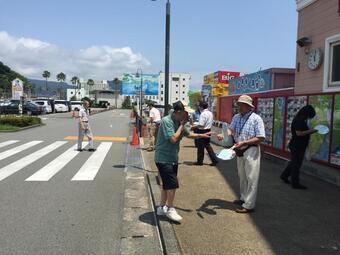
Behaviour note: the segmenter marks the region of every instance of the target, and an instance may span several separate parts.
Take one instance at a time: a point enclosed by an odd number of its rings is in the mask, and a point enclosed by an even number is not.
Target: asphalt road
[[[64,139],[68,136],[77,136],[77,121],[71,118],[70,113],[43,115],[44,126],[13,133],[0,133],[0,254],[91,254],[118,254],[122,224],[122,216],[124,193],[124,168],[120,167],[125,163],[127,142],[117,141],[95,141],[95,146],[99,149],[93,153],[85,151],[79,153],[74,151],[73,147],[77,142]],[[129,111],[111,111],[94,115],[90,119],[93,132],[95,136],[106,137],[118,137],[127,138],[129,134]],[[72,178],[78,174],[81,178]],[[33,141],[37,142],[26,144]]]

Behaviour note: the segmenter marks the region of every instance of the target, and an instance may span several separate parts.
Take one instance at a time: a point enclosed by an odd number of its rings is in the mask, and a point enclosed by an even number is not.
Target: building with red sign
[[[229,81],[240,76],[240,72],[228,71],[217,71],[215,72],[204,76],[204,80],[203,82],[205,87],[208,85],[212,86],[211,87],[211,93],[210,91],[211,98],[206,99],[208,100],[206,101],[210,103],[210,109],[213,113],[214,114],[214,118],[217,119],[219,114],[218,111],[219,108],[217,104],[218,104],[218,98],[222,96],[228,96]],[[202,91],[204,90],[202,86]]]
[[[299,20],[297,42],[296,61],[295,84],[294,88],[275,90],[273,86],[269,91],[250,92],[248,86],[235,86],[244,90],[227,97],[220,97],[220,121],[229,122],[236,111],[235,103],[240,93],[247,93],[253,97],[256,112],[261,116],[265,123],[266,139],[261,146],[264,152],[283,158],[289,159],[290,155],[288,148],[288,144],[291,137],[291,123],[296,114],[303,106],[310,104],[315,108],[316,116],[309,122],[310,128],[320,124],[325,125],[329,128],[329,134],[315,134],[311,137],[309,148],[312,164],[316,163],[316,167],[310,168],[305,172],[315,175],[340,186],[340,58],[340,0],[296,0]]]

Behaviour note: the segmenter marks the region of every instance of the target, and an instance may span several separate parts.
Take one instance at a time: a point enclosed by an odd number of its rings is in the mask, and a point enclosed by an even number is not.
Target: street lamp
[[[140,88],[139,92],[140,94],[139,107],[140,113],[139,128],[139,132],[141,138],[142,135],[141,131],[142,123],[142,103],[143,99],[142,101],[143,85],[143,73],[141,68],[138,68],[136,74],[136,78],[139,78],[140,76]]]
[[[171,1],[167,0],[166,7],[166,26],[165,45],[165,92],[164,111],[164,115],[165,117],[168,113],[169,97],[169,72],[170,52],[170,2]],[[153,0],[151,1],[155,1],[157,0]]]

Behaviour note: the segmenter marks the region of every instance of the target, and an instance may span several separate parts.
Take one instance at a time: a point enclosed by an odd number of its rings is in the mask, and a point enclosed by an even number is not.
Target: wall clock
[[[313,48],[315,49],[311,49],[308,53],[308,60],[307,65],[310,70],[315,70],[319,68],[322,62],[323,55],[321,49],[317,48]]]

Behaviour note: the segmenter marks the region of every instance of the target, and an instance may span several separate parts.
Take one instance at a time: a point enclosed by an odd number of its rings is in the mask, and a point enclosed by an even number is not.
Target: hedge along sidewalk
[[[44,125],[39,117],[25,116],[19,116],[12,115],[8,116],[0,116],[0,132],[14,132],[23,130],[40,126]]]

